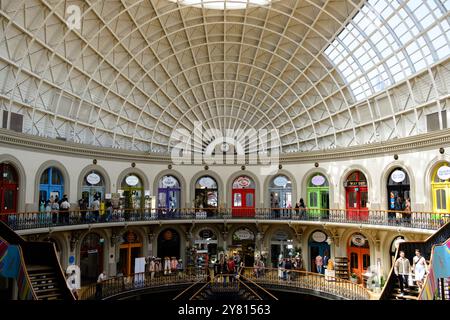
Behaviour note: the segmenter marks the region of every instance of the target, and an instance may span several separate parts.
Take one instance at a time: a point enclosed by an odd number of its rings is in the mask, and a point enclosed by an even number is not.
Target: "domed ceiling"
[[[256,141],[261,132],[275,130],[284,153],[326,149],[382,141],[427,131],[418,122],[428,112],[423,112],[424,103],[433,105],[436,110],[444,110],[448,93],[445,77],[448,73],[449,40],[450,34],[448,9],[450,1],[328,0],[242,0],[226,1],[202,0],[108,0],[104,1],[20,0],[1,0],[0,23],[0,102],[3,112],[3,127],[15,129],[19,120],[23,121],[20,131],[30,134],[101,146],[166,154],[177,141],[174,131],[187,138],[200,129],[204,136],[197,150],[203,152],[210,142],[221,135]],[[432,79],[435,90],[421,101],[406,102],[395,97],[414,96],[416,75]]]

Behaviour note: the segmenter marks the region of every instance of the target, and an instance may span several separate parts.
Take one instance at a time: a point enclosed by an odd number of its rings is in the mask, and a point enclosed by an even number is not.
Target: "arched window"
[[[83,180],[82,193],[82,197],[86,202],[89,207],[90,207],[95,198],[99,199],[100,201],[104,200],[105,196],[105,181],[103,175],[99,172],[93,170],[85,175]]]
[[[195,187],[195,196],[194,203],[196,208],[218,208],[218,187],[217,183],[215,179],[209,176],[204,176],[199,178],[196,182]]]
[[[158,207],[166,209],[176,209],[180,208],[181,196],[181,191],[180,184],[177,178],[171,175],[165,175],[159,180],[158,197]]]
[[[42,203],[48,200],[55,200],[57,197],[60,201],[64,194],[64,178],[62,172],[58,168],[54,167],[48,167],[42,174],[40,178],[40,185],[39,198]]]
[[[270,208],[289,208],[293,207],[292,190],[292,185],[291,181],[287,176],[283,175],[278,175],[273,178],[270,183],[269,189],[270,203]]]

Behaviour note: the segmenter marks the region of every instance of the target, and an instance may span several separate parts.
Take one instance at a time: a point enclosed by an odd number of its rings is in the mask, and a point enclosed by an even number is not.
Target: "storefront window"
[[[208,176],[203,176],[197,180],[195,188],[195,200],[194,200],[196,208],[217,208],[218,204],[218,188],[217,183],[212,177]]]
[[[89,207],[91,207],[92,202],[96,199],[103,201],[105,197],[105,182],[102,174],[96,171],[91,171],[85,176],[83,180],[82,193],[82,197]]]
[[[49,167],[51,168],[46,169],[41,176],[40,181],[40,186],[39,197],[41,202],[44,202],[48,200],[55,200],[57,197],[60,201],[64,193],[64,181],[63,176],[61,172],[58,168],[54,167]]]
[[[289,178],[283,175],[280,175],[273,178],[270,184],[269,188],[270,200],[270,204],[271,208],[285,208],[292,207],[292,184]]]

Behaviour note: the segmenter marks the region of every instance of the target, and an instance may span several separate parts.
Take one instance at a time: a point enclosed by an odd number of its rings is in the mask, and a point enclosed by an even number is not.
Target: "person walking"
[[[95,296],[97,300],[100,300],[102,298],[103,292],[103,283],[106,279],[107,278],[106,273],[107,272],[103,271],[102,272],[98,277],[96,287],[96,292]]]
[[[406,258],[405,259],[405,255],[404,251],[400,251],[399,255],[401,256],[396,260],[394,267],[394,271],[398,279],[401,292],[400,295],[402,298],[404,295],[405,286],[407,290],[408,288],[408,277],[411,271],[410,261]]]
[[[414,272],[415,280],[420,290],[422,288],[424,280],[425,273],[428,271],[427,268],[426,260],[425,259],[421,254],[419,249],[416,249],[415,252],[416,255],[413,258],[413,266],[412,268]]]

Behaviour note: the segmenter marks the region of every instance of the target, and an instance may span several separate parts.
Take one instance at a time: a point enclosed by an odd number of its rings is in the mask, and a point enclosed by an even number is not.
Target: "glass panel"
[[[178,208],[178,196],[179,192],[177,191],[170,191],[169,194],[169,208]]]
[[[242,197],[240,193],[235,193],[234,196],[234,205],[235,207],[239,207],[242,206]]]
[[[254,189],[255,187],[254,181],[249,177],[247,176],[241,176],[234,180],[233,185],[233,189],[240,189],[244,188],[249,189]]]
[[[217,207],[218,203],[218,195],[217,191],[208,191],[207,198],[207,203],[208,207]]]
[[[312,192],[310,193],[309,206],[312,207],[317,207],[318,205],[317,192]]]
[[[47,169],[42,173],[40,181],[40,184],[48,184],[49,182],[50,169],[51,168]]]
[[[351,208],[356,208],[357,206],[357,204],[356,198],[357,193],[353,191],[352,192],[348,192],[348,207]]]
[[[171,175],[165,175],[167,176],[163,176],[159,181],[159,188],[179,188],[180,186],[179,182],[177,178]]]
[[[329,209],[329,192],[323,192],[322,190],[321,195],[321,208],[324,209]]]
[[[358,269],[358,255],[356,253],[352,252],[350,256],[350,258],[351,266],[350,264],[351,269]]]
[[[249,207],[253,207],[253,195],[254,194],[248,193],[246,195],[246,206]]]
[[[44,202],[48,200],[47,191],[45,190],[40,190],[39,193],[39,197],[40,201],[44,201]]]
[[[4,208],[0,208],[3,210],[15,210],[14,201],[14,192],[15,191],[6,189],[5,191],[4,189]]]
[[[215,180],[211,177],[207,176],[204,176],[197,181],[196,186],[197,189],[217,189],[217,184]]]
[[[158,196],[159,206],[161,208],[165,208],[167,207],[166,200],[166,193],[164,192],[160,192]]]
[[[366,191],[364,191],[360,193],[361,199],[361,208],[366,208],[367,206],[368,196],[368,192]]]
[[[445,210],[447,209],[446,198],[446,190],[441,190],[441,199],[442,203],[441,207],[444,211]]]
[[[52,167],[51,169],[52,183],[54,185],[62,185],[63,183],[62,175],[60,171],[56,168]]]
[[[370,263],[370,255],[366,254],[364,254],[363,257],[363,269],[365,270],[369,267]]]

